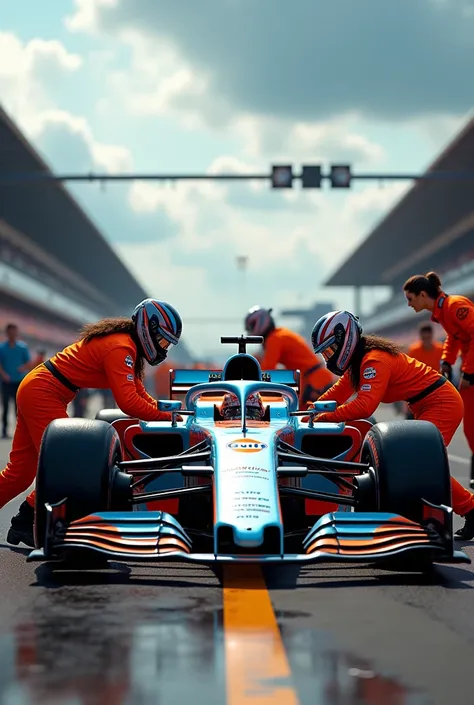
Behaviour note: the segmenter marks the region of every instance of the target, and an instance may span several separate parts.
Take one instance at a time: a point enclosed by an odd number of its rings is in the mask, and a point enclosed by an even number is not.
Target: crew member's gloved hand
[[[452,368],[451,364],[445,361],[442,361],[440,371],[443,376],[445,376],[451,383],[452,379]]]

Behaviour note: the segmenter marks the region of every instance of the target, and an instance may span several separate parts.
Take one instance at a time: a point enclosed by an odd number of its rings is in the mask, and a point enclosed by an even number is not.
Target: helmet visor
[[[326,362],[332,358],[333,356],[337,351],[338,346],[335,342],[324,349],[321,353],[323,357]]]
[[[164,350],[168,350],[173,344],[169,341],[159,334],[158,333],[155,337],[156,345]]]
[[[333,335],[324,340],[320,344],[313,348],[315,354],[323,354],[324,356],[324,351],[333,346],[336,344],[336,339],[335,335]]]

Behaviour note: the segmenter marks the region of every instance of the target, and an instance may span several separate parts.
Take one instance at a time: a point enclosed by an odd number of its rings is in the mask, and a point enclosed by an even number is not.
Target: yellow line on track
[[[231,566],[224,568],[224,628],[227,698],[228,705],[299,705],[299,700],[291,682],[291,672],[286,653],[263,575],[260,566],[247,565]]]

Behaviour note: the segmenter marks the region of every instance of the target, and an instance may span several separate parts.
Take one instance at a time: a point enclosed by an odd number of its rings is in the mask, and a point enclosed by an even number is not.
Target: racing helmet
[[[249,310],[245,319],[245,327],[246,331],[249,335],[264,336],[274,327],[274,322],[271,315],[272,309],[266,309],[256,305]]]
[[[176,309],[168,303],[160,300],[149,298],[139,303],[134,310],[132,316],[139,341],[145,358],[150,365],[155,366],[164,361],[171,345],[177,345],[182,331],[182,320]]]
[[[241,406],[239,398],[232,392],[227,392],[224,397],[221,407],[221,415],[224,420],[241,420]],[[258,392],[248,396],[246,404],[246,418],[249,420],[262,420],[265,412],[261,396]]]
[[[313,349],[316,354],[321,353],[325,359],[327,368],[336,375],[342,376],[349,366],[354,351],[361,338],[363,331],[358,318],[353,314],[347,311],[331,311],[320,318],[315,324],[312,330],[311,339]]]

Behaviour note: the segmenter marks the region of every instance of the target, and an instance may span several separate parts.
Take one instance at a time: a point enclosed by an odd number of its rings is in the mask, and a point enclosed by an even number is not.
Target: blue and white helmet
[[[178,344],[182,330],[182,320],[176,309],[168,303],[160,300],[149,298],[139,303],[134,310],[132,316],[144,356],[148,363],[154,366],[159,364],[167,357],[169,346]]]
[[[245,326],[246,332],[250,335],[261,336],[265,336],[272,327],[274,327],[274,322],[271,315],[272,309],[266,309],[256,305],[250,309],[245,319]]]
[[[338,376],[342,376],[349,366],[355,349],[361,338],[363,331],[358,318],[350,312],[338,310],[330,312],[321,317],[315,324],[312,331],[311,338],[313,349],[316,354],[321,353],[325,359],[327,368]]]

